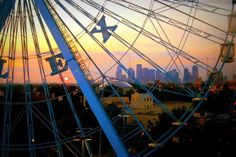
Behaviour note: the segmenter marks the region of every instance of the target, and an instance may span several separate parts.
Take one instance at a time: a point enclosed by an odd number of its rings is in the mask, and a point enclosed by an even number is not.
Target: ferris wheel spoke
[[[200,0],[192,0],[194,1],[188,0],[182,0],[182,2],[187,2],[182,4],[182,5],[186,7],[192,7],[192,5],[196,6],[198,10],[204,11],[217,14],[219,15],[226,16],[231,13],[231,10],[229,9],[227,9],[219,7],[204,3],[200,2],[198,1]],[[178,4],[180,2],[177,0],[162,0],[160,1],[167,2],[174,4]]]
[[[121,97],[119,94],[114,88],[110,82],[107,78],[108,77],[103,77],[103,78],[108,84],[111,88],[115,95],[119,98],[121,102],[124,106],[130,115],[133,116],[133,117],[137,123],[140,127],[146,134],[151,140],[151,137],[144,127],[140,122],[133,112],[128,106],[125,102]],[[79,42],[76,38],[75,35],[74,37],[76,41],[87,55],[90,60],[94,65],[99,72],[101,76],[104,76],[103,72],[100,69],[89,55],[87,52]],[[61,3],[57,3],[61,6],[63,5]]]
[[[132,2],[125,0],[108,0],[108,2],[114,3],[118,5],[122,6],[126,8],[131,8],[129,9],[140,11],[140,13],[141,13],[146,10],[148,9],[149,10],[148,8],[143,7],[137,3],[136,4],[133,2]],[[158,8],[159,9],[151,9],[152,11],[156,10],[154,11],[158,11],[158,13],[164,12],[170,10],[170,7],[166,6],[162,6]],[[169,5],[175,8],[179,7],[184,3],[189,3],[185,1],[180,1],[177,3],[173,3]],[[153,7],[155,3],[154,2],[156,1],[152,0],[151,2],[152,4],[153,2],[152,7],[153,8]]]
[[[87,51],[85,50],[75,37],[74,35],[74,37],[76,41],[77,42],[78,42],[78,43],[85,52]],[[93,60],[91,58],[88,54],[89,53],[85,53],[89,56],[88,57],[93,63],[94,64]],[[139,121],[138,120],[139,124],[143,130],[145,130],[143,126],[141,125]],[[130,112],[131,115],[134,116],[134,113],[133,115],[129,108],[128,109],[129,111],[127,112]],[[110,83],[110,85],[113,89],[113,91],[115,91],[116,92],[113,87],[111,85]],[[101,72],[98,67],[97,68],[100,72],[101,74]],[[137,118],[134,117],[134,120],[135,118],[137,122]],[[124,101],[123,104],[125,105]],[[107,80],[106,80],[106,81],[110,82]],[[120,97],[119,94],[118,97]],[[127,104],[126,107],[127,109]],[[117,92],[116,94],[118,94]],[[122,101],[122,100],[121,99],[121,101]],[[147,134],[148,136],[148,133]]]
[[[10,34],[9,41],[8,66],[7,64],[8,77],[6,77],[7,81],[6,86],[6,93],[4,107],[5,112],[4,113],[3,130],[2,145],[3,143],[2,152],[2,156],[4,156],[8,157],[9,155],[9,150],[11,126],[12,125],[11,121],[12,115],[12,106],[11,106],[13,99],[13,92],[14,72],[15,67],[14,60],[15,62],[16,45],[17,41],[16,39],[18,27],[17,22],[18,24],[18,18],[13,17],[11,24],[8,26],[10,27],[9,34]],[[13,14],[18,14],[19,12],[19,7],[17,10],[13,10],[12,13]]]
[[[162,74],[165,74],[169,72],[167,71],[157,64],[151,59],[142,52],[137,49],[133,46],[128,43],[128,42],[123,39],[118,35],[115,33],[113,33],[113,36],[118,40],[124,43],[124,45],[128,45],[126,46],[131,48],[130,49],[143,59],[145,61],[151,65],[157,70],[163,71],[162,72]],[[192,96],[194,96],[194,94],[187,86],[187,92]],[[176,81],[172,78],[170,77],[165,79],[170,80],[174,82]]]
[[[105,46],[101,43],[94,37],[92,35],[77,19],[71,14],[70,13],[66,8],[63,8],[65,12],[69,14],[75,21],[76,22],[87,32],[89,32],[89,34],[94,41],[96,41],[97,44],[110,56],[111,56],[111,57],[115,62],[119,63],[119,66],[120,64],[127,73],[128,73],[128,70],[122,65],[119,62],[115,56],[113,56],[111,52],[105,48]],[[140,83],[137,79],[133,78],[136,82],[138,81],[141,88],[142,88],[151,96],[152,96],[156,103],[157,102],[163,109],[163,110],[167,112],[170,116],[171,117],[175,119],[176,121],[176,119],[167,109],[164,104],[163,104],[153,96],[154,95]],[[63,5],[59,5],[62,7],[63,7]],[[59,2],[58,4],[60,4]],[[132,77],[134,77],[133,75]]]
[[[132,109],[128,106],[120,95],[115,89],[112,85],[105,76],[104,78],[107,82],[109,86],[110,87],[111,87],[115,95],[119,98],[121,103],[122,103],[129,114],[134,118],[138,125],[145,133],[149,138],[149,139],[153,141],[152,137],[150,135],[145,128],[141,123],[137,117],[134,113]],[[138,105],[139,102],[136,102],[133,104]]]
[[[22,50],[22,55],[23,67],[24,71],[23,73],[24,79],[25,97],[27,121],[28,135],[28,143],[30,152],[30,156],[32,156],[32,157],[36,156],[34,141],[35,140],[34,131],[34,126],[32,112],[32,100],[31,96],[30,79],[29,65],[28,58],[28,49],[27,44],[28,46],[27,33],[26,16],[26,12],[23,12],[23,11],[27,5],[25,1],[23,4],[19,1],[18,5],[20,12],[19,16],[20,20],[19,22],[20,26],[20,30]],[[22,8],[22,4],[23,5],[23,9]]]
[[[57,123],[56,125],[55,117],[52,106],[52,101],[51,103],[50,97],[49,90],[46,78],[45,72],[40,54],[41,50],[40,52],[39,42],[35,25],[34,19],[33,19],[34,17],[32,13],[32,7],[29,2],[26,6],[26,10],[29,16],[29,20],[31,31],[32,36],[34,44],[34,47],[36,51],[37,59],[40,72],[41,79],[43,84],[43,88],[45,96],[45,97],[47,100],[47,104],[48,112],[50,116],[51,126],[53,129],[54,138],[56,142],[56,146],[58,151],[58,155],[61,157],[63,157],[63,153],[61,147],[60,138],[58,132]]]
[[[8,18],[5,25],[4,26],[1,32],[0,47],[0,58],[1,58],[5,57],[3,56],[3,52],[4,48],[6,45],[5,46],[7,39],[7,35],[9,32],[9,26],[11,22],[11,18],[13,18],[11,16],[9,17]]]
[[[76,112],[72,101],[69,92],[68,94],[68,90],[66,88],[64,80],[62,77],[61,73],[58,73],[60,77],[63,84],[64,89],[69,103],[70,105],[70,107],[73,113],[74,117],[76,120],[78,127],[80,130],[83,137],[86,137],[84,130],[78,116]],[[91,157],[92,155],[91,150],[87,141],[85,141],[86,146],[90,155]],[[79,60],[78,59],[78,64],[82,65],[81,64],[81,62],[83,61]],[[67,38],[69,35],[70,34],[67,34]],[[73,52],[76,53],[80,53],[78,52]],[[49,4],[50,6],[48,7],[51,7],[51,5]],[[47,35],[45,32],[45,36]],[[54,14],[56,14],[55,11]],[[72,39],[69,40],[72,41]],[[51,52],[53,52],[52,49]],[[49,42],[49,40],[47,41]],[[47,43],[49,44],[51,43]]]
[[[189,15],[185,12],[180,10],[181,9],[172,8],[174,7],[169,6],[169,7],[178,12],[183,14],[184,15],[189,16],[199,22],[213,29],[215,29],[226,34],[227,32],[224,30],[209,23],[199,18],[195,17],[191,15]],[[162,0],[156,0],[158,3],[168,6],[168,4],[166,4],[163,2],[160,1]]]
[[[178,46],[177,45],[178,49],[183,50],[186,44],[188,38],[190,34],[191,33],[187,31],[187,30],[188,26],[190,26],[192,27],[194,22],[194,19],[193,19],[189,16],[187,19],[186,28],[186,29],[183,33],[181,37],[181,41],[180,39]],[[176,61],[178,60],[182,68],[185,69],[186,67],[185,68],[184,64],[178,54],[174,54],[172,58],[168,64],[166,68],[167,70],[169,67],[169,71],[175,64],[175,66],[177,69],[179,73],[182,77],[183,79],[184,77],[184,76],[179,67],[177,66]],[[192,6],[189,12],[189,14],[195,16],[197,12],[196,8],[193,6]],[[192,91],[188,84],[185,86],[187,86],[191,93],[191,91]],[[166,32],[165,34],[166,38],[168,39],[167,34],[166,36]],[[164,33],[164,29],[161,27],[163,31]],[[169,41],[170,44],[170,40],[167,41]]]
[[[192,26],[186,24],[180,21],[178,21],[170,17],[164,15],[154,10],[152,10],[149,16],[160,21],[168,24],[172,26],[180,29],[185,30],[193,34],[198,36],[220,44],[224,41],[224,38],[217,36],[216,36],[205,31]],[[130,2],[126,2],[130,4],[130,6],[128,7],[119,3],[115,3],[117,4],[130,9],[141,14],[146,15],[146,12],[149,10],[146,8]],[[212,25],[206,22],[199,19],[197,20],[199,20],[206,24],[206,26],[208,26],[212,27]],[[217,29],[221,31],[222,33],[226,34],[227,32],[218,28],[215,27],[215,29]],[[188,14],[184,12],[180,12],[183,14],[188,16]],[[194,19],[196,18],[194,16],[190,16]],[[168,7],[173,7],[171,6],[165,5]],[[134,7],[129,7],[132,6]],[[193,5],[192,7],[194,7]]]
[[[159,68],[160,70],[160,68],[154,61],[150,60],[150,58],[144,55],[145,54],[139,51],[134,47],[128,43],[123,39],[115,33],[113,33],[113,36],[118,40],[125,45],[130,49],[139,55],[146,61],[150,63],[151,66],[152,64],[155,68]],[[190,95],[194,97],[195,94],[194,94],[190,88],[188,88],[184,90],[186,91],[186,92],[190,94]],[[164,74],[168,71],[164,71],[163,75]],[[173,81],[170,77],[169,79]],[[85,13],[88,14],[90,13]],[[85,10],[84,12],[86,12]]]
[[[160,70],[161,68],[161,72],[162,70],[164,75],[167,71],[166,71],[158,65],[147,56],[143,53],[138,50],[124,39],[118,35],[114,32],[112,34],[113,38],[114,37],[124,45],[128,48],[130,49],[143,59],[151,65],[157,69],[159,69]],[[188,92],[190,92],[193,97],[194,93],[189,89],[188,88]],[[88,16],[93,18],[90,20],[97,21],[90,15]],[[82,11],[87,14],[84,15],[90,14],[84,10]],[[172,45],[168,43],[167,47],[168,46],[172,46]],[[164,43],[163,44],[166,48],[166,44]],[[169,79],[173,81],[170,77]],[[79,6],[75,6],[76,8]],[[124,20],[125,19],[121,20],[124,21]],[[82,9],[81,7],[80,10]],[[140,26],[139,28],[141,29]],[[138,31],[137,29],[136,31]],[[167,50],[169,50],[168,48]],[[141,32],[142,34],[142,31]]]
[[[67,52],[63,52],[69,66],[74,67],[72,70],[73,74],[85,95],[91,97],[88,100],[89,103],[91,108],[99,123],[102,127],[111,143],[115,151],[122,151],[118,153],[120,153],[125,156],[128,156],[127,152],[117,136],[115,131],[107,117],[105,117],[105,113],[101,106],[100,102],[97,99],[94,92],[91,88],[86,79],[83,75],[81,70],[75,60],[71,60],[72,56],[71,56],[69,47],[63,47],[60,45],[57,46],[61,46],[62,50],[64,49]],[[41,13],[49,26],[50,31],[55,35],[56,32],[60,33],[58,27],[55,31],[51,29],[55,27],[56,23],[54,23],[50,22],[49,17],[52,18],[48,9],[46,6],[46,3],[39,1],[34,1],[36,2],[38,6],[43,7],[41,8],[40,9]],[[61,35],[57,38],[56,39],[58,44],[60,44],[59,40],[63,40],[63,36]],[[63,46],[67,46],[64,40]],[[110,129],[105,131],[105,127]],[[114,145],[119,146],[119,148],[115,147],[114,146]],[[81,76],[77,75],[81,72]],[[82,28],[85,30],[87,29]],[[98,114],[99,111],[99,116]],[[113,138],[110,137],[112,136]]]
[[[181,57],[178,57],[178,54],[174,54],[172,57],[172,54],[168,51],[170,50],[166,49],[168,53],[171,58],[171,59],[168,64],[166,68],[165,73],[168,72],[169,72],[169,71],[172,67],[174,64],[175,66],[182,77],[183,79],[183,75],[179,67],[176,63],[177,58],[180,63],[183,69],[184,67],[184,66],[180,58]],[[159,26],[160,26],[161,30],[164,34],[166,39],[167,39],[168,43],[172,45],[171,42],[165,32],[165,30],[164,30],[158,20],[157,22]],[[150,20],[155,30],[159,37],[160,39],[161,37],[156,28],[154,24],[150,18]],[[195,94],[191,91],[190,86],[189,88],[187,84],[186,87],[187,85],[187,89],[186,89],[190,94],[192,96]],[[171,80],[175,82],[177,80]],[[183,36],[181,37],[184,37],[184,33]],[[180,43],[182,41],[181,39]],[[170,64],[172,65],[170,66],[169,66]],[[175,57],[176,55],[177,57]],[[172,62],[172,64],[170,63]],[[177,81],[176,83],[178,83]]]
[[[32,112],[34,115],[42,124],[44,126],[52,133],[55,131],[51,128],[51,123],[45,115],[45,114],[40,111],[36,106],[33,106],[33,108]],[[62,140],[61,138],[60,143],[65,145],[69,150],[73,152],[72,149],[77,153],[82,154],[77,147],[78,146],[76,146],[70,141],[73,141],[74,137],[65,137],[65,135],[60,131],[58,131],[59,135],[64,139]],[[37,145],[35,145],[37,149],[41,148],[43,144],[36,144]],[[47,143],[44,144],[47,147],[51,146]]]
[[[14,10],[14,2],[15,4],[14,0],[10,0],[8,1],[0,1],[0,10],[2,10],[2,12],[0,16],[1,19],[0,24],[0,29],[1,31],[3,26],[4,28],[4,23],[5,23],[8,17],[12,10],[13,8]]]
[[[199,35],[204,38],[210,39],[207,37],[211,37],[213,36],[209,34],[206,36],[204,36],[205,33],[201,30],[197,30],[197,29],[192,27],[192,25],[190,25],[184,24],[178,21],[174,20],[176,21],[172,23],[171,21],[175,19],[169,19],[166,21],[170,21],[168,22],[164,21],[166,20],[160,20],[166,23],[171,24],[174,26],[178,26],[178,23],[181,23],[181,25],[183,25],[182,29],[181,27],[178,28],[180,28],[186,32],[187,31],[193,33],[191,34]],[[143,10],[148,11],[148,10],[149,9],[145,8],[142,7],[135,4],[131,4],[134,6],[135,6],[135,8],[137,9],[132,9],[137,12],[138,9],[136,8],[140,8],[141,7],[141,11],[143,8]],[[154,19],[155,19],[159,22],[160,19],[157,19],[156,14],[153,14],[154,15]],[[176,57],[177,56],[175,60],[176,62],[176,59],[179,59],[179,55],[181,54],[176,53]],[[194,64],[198,64],[199,61],[193,61]],[[224,40],[222,37],[221,41],[223,42]],[[142,14],[146,15],[147,14],[142,12]],[[130,4],[129,2],[125,1],[125,2]],[[216,42],[216,41],[211,40],[211,41]],[[127,6],[121,5],[125,7]],[[159,14],[157,15],[161,15],[161,16],[163,15]],[[218,40],[218,44],[220,44],[219,42]],[[172,65],[175,63],[174,61]],[[151,16],[152,14],[151,14],[150,17],[153,17]],[[198,34],[195,33],[198,32]],[[216,37],[216,38],[220,39],[217,37]],[[164,43],[163,43],[164,45],[166,44]],[[172,24],[177,24],[175,25]],[[177,52],[179,51],[178,49]],[[182,50],[181,48],[180,50]],[[172,59],[171,61],[173,61]]]
[[[141,82],[136,79],[132,74],[130,74],[127,68],[119,62],[119,60],[97,39],[84,27],[82,23],[75,18],[65,7],[62,6],[64,5],[60,5],[67,14],[70,15],[73,20],[84,29],[84,31],[88,33],[91,38],[99,45],[97,46],[100,46],[111,58],[113,60],[129,75],[130,75],[133,80],[135,80],[136,83],[143,89],[147,92],[147,94],[151,96],[156,103],[160,105],[160,107],[162,107],[164,111],[166,111],[169,116],[170,114],[170,117],[176,120],[176,119],[168,110],[164,104],[163,104],[154,96],[153,95],[147,88],[143,86]],[[59,2],[58,4],[60,4]]]
[[[58,74],[64,90],[65,92],[66,97],[68,101],[69,105],[70,108],[72,113],[73,113],[73,116],[77,124],[77,126],[80,130],[82,136],[84,137],[86,136],[83,128],[79,118],[77,114],[75,109],[75,105],[74,105],[70,95],[67,88],[65,84],[65,81],[60,71]],[[47,34],[42,21],[38,11],[36,8],[35,4],[34,7],[36,11],[36,13],[38,17],[38,19],[40,23],[41,27],[43,31],[44,36],[47,42],[47,44],[50,50],[52,56],[54,56],[55,55],[49,40],[49,38]],[[88,141],[85,141],[85,145],[87,150],[91,157],[91,154],[92,156],[90,145],[89,147]]]
[[[107,139],[110,145],[104,149],[106,151],[111,149],[119,156],[133,156],[133,147],[138,146],[134,152],[136,156],[147,156],[154,155],[174,137],[178,137],[180,129],[185,127],[196,112],[200,111],[205,103],[211,90],[217,82],[216,76],[222,72],[225,64],[231,62],[227,57],[234,57],[232,46],[235,40],[234,23],[234,9],[236,1],[232,0],[233,6],[228,2],[215,2],[199,0],[149,0],[145,1],[121,0],[16,0],[0,0],[0,9],[2,13],[0,17],[0,81],[1,115],[0,122],[2,126],[0,142],[1,156],[10,157],[19,152],[19,155],[32,157],[45,155],[51,153],[59,157],[68,156],[92,156],[98,151],[100,156],[103,151],[103,137]],[[175,112],[169,100],[186,100],[186,108],[181,109],[180,113]],[[149,121],[141,118],[147,114],[151,117]],[[95,145],[99,144],[98,150],[90,149]],[[208,63],[208,57],[214,54],[213,59]],[[136,73],[133,68],[136,63]],[[115,104],[118,108],[111,108]],[[139,109],[140,106],[148,109]],[[114,78],[113,73],[117,70]],[[210,74],[205,76],[204,72]],[[103,130],[105,136],[101,135]],[[20,135],[19,139],[14,137]],[[117,83],[122,83],[121,87]],[[55,85],[50,83],[59,83]]]
[[[202,30],[193,26],[189,25],[186,24],[171,17],[166,16],[158,11],[157,11],[154,9],[152,9],[149,15],[150,17],[162,22],[170,25],[174,27],[182,30],[187,31],[191,33],[200,37],[216,43],[220,44],[225,41],[223,40],[225,39],[220,36],[217,36],[208,32],[204,30]],[[131,2],[126,1],[124,2],[130,4],[127,6],[121,3],[116,2],[117,0],[115,2],[112,0],[110,1],[118,5],[125,7],[125,8],[133,10],[133,11],[141,14],[146,15],[149,10],[149,9],[139,5],[135,4]],[[204,22],[205,23],[207,27],[211,27],[211,24]],[[167,5],[165,6],[171,9],[172,6]],[[228,32],[221,30],[222,33],[225,34]],[[181,14],[189,15],[188,14],[184,12],[184,13]],[[195,19],[195,16],[190,17],[194,19]],[[123,3],[123,0],[119,0],[117,1],[122,1]],[[195,5],[192,5],[192,7],[195,7]],[[221,28],[216,28],[219,29]],[[189,6],[190,8],[190,5]]]
[[[141,33],[145,36],[159,44],[167,48],[173,52],[179,55],[193,63],[206,70],[209,69],[214,69],[205,63],[194,57],[188,53],[187,53],[183,51],[163,40],[162,40],[158,37],[152,33],[139,26],[138,26],[130,21],[122,17],[108,9],[104,8],[95,2],[91,3],[91,0],[86,0],[82,2],[85,2],[92,5],[94,7],[99,10],[102,9],[106,15],[107,14],[110,18],[111,17],[124,24],[130,28],[138,32],[141,30],[142,30]],[[121,19],[123,20],[120,20]]]

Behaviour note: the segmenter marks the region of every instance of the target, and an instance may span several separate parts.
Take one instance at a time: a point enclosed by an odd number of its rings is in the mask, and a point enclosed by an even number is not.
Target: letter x
[[[117,27],[118,26],[108,26],[106,25],[105,16],[102,16],[102,17],[98,23],[97,22],[98,27],[99,25],[101,29],[99,31],[95,26],[91,32],[92,34],[95,33],[102,33],[103,37],[103,41],[104,43],[108,40],[111,35],[111,34],[108,30],[112,31],[113,33]]]

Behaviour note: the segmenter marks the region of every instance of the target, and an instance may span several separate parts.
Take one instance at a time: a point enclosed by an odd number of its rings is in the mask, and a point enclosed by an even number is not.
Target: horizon
[[[108,2],[107,5],[107,11],[112,11],[112,16],[106,14],[102,14],[94,8],[86,4],[82,5],[85,9],[91,10],[90,14],[99,20],[103,15],[107,15],[105,21],[107,26],[117,26],[113,33],[126,40],[126,44],[119,42],[112,34],[106,42],[102,43],[117,60],[124,65],[127,69],[131,67],[136,71],[135,64],[141,64],[145,67],[154,69],[145,59],[140,57],[136,52],[141,52],[167,72],[177,68],[179,73],[183,73],[185,67],[191,71],[191,67],[198,64],[183,57],[179,54],[178,50],[172,51],[163,46],[162,42],[169,43],[177,49],[178,47],[185,52],[198,60],[203,62],[206,66],[214,67],[218,58],[220,51],[220,44],[209,41],[203,38],[206,33],[210,33],[222,39],[222,32],[199,21],[198,18],[210,23],[221,29],[227,29],[228,18],[220,15],[214,15],[218,20],[211,18],[212,13],[200,10],[196,10],[193,6],[193,11],[187,7],[181,7],[176,9],[183,9],[184,13],[178,14],[176,10],[164,11],[158,14],[160,19],[148,18],[142,14],[133,10]],[[78,43],[74,43],[83,60],[95,79],[102,76],[92,63],[94,61],[103,73],[108,76],[114,77],[117,63],[83,30],[78,25],[75,21],[66,14],[59,6],[55,6],[62,17],[66,19],[64,22],[70,29],[70,30],[78,39],[83,48]],[[30,29],[26,24],[27,30],[28,44],[27,48],[30,78],[27,79],[32,82],[42,82],[41,80],[39,64],[36,56],[40,55],[45,72],[45,76],[48,82],[61,82],[59,76],[50,76],[52,71],[49,64],[46,60],[52,56],[41,27],[36,17],[34,17],[38,35],[40,52],[36,51],[34,46],[32,32],[31,34]],[[24,67],[22,57],[22,41],[18,32],[16,47],[14,77],[14,82],[24,82]],[[172,23],[167,24],[160,20],[166,21],[169,18],[175,18],[178,22],[186,23],[190,26],[202,30],[202,37],[192,34],[171,25]],[[72,14],[78,14],[80,22],[90,31],[94,28],[99,28],[90,18],[85,16],[82,12],[79,12],[74,8],[70,6]],[[152,33],[152,36],[148,37],[124,24],[120,18],[125,18],[134,24],[131,26],[138,30],[140,26],[147,31]],[[223,73],[232,79],[234,73],[231,72],[236,68],[236,61],[224,65]],[[9,52],[11,43],[8,39],[6,44],[3,48],[2,59],[9,62]],[[46,26],[46,29],[53,51],[52,53],[59,54],[60,50],[57,49],[57,45],[50,32]],[[225,9],[230,9],[232,1],[228,0],[223,2],[219,0],[214,0],[217,7],[221,7]],[[67,78],[67,81],[75,82],[69,69],[61,73],[62,76]],[[207,80],[207,70],[199,67],[199,75],[203,80]],[[103,36],[99,33],[92,34],[97,40],[101,41]],[[6,62],[3,66],[3,73],[10,71],[9,66]],[[148,8],[150,1],[145,1],[142,7]],[[184,14],[196,15],[196,19],[194,20]],[[152,9],[159,9],[161,6],[152,5]],[[206,4],[211,4],[213,0],[205,0]],[[218,10],[221,14],[227,14],[227,11]],[[140,6],[137,0],[132,3]],[[90,60],[86,54],[88,52],[92,60]],[[65,65],[65,61],[61,59],[63,67]],[[103,5],[102,1],[97,1],[98,4]],[[158,41],[158,37],[164,41]],[[179,23],[177,26],[182,27]],[[4,37],[1,33],[0,37]],[[188,19],[187,22],[184,18]],[[29,23],[27,19],[27,24]],[[187,41],[182,41],[184,39]],[[124,46],[129,44],[129,46]],[[5,81],[1,78],[3,82]]]

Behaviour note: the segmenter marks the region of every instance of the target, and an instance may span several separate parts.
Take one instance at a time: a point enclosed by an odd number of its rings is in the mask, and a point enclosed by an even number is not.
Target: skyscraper
[[[149,69],[149,78],[148,76],[149,81],[154,82],[156,79],[155,73],[155,69]]]
[[[122,80],[122,70],[120,66],[118,64],[117,69],[115,74],[115,78],[121,80]]]
[[[149,69],[147,68],[143,68],[142,71],[142,81],[144,82],[148,82],[149,73]]]
[[[142,70],[142,64],[137,64],[136,67],[136,76],[139,81],[142,81],[142,75],[143,77]]]
[[[156,80],[163,81],[163,76],[160,70],[156,70],[156,79],[155,77]]]
[[[191,74],[188,69],[189,68],[184,68],[184,74],[183,79],[183,83],[190,83],[191,81]]]
[[[180,82],[179,81],[179,74],[177,70],[176,69],[172,69],[170,72],[171,78],[171,80],[175,82],[176,83]]]
[[[197,65],[193,65],[192,68],[192,81],[195,82],[196,82],[199,77],[199,73],[198,66]]]
[[[130,74],[134,77],[135,77],[135,70],[134,72],[133,68],[130,67],[128,70]],[[134,81],[130,75],[128,75],[128,81],[131,83],[135,82]]]

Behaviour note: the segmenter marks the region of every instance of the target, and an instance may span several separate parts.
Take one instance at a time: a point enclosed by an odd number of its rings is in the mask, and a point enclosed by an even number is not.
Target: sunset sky
[[[142,59],[130,48],[134,48],[147,56],[160,66],[167,71],[173,69],[180,69],[180,73],[183,72],[183,68],[190,68],[195,64],[187,60],[182,57],[178,58],[174,64],[171,57],[176,58],[176,53],[172,51],[167,50],[166,47],[157,42],[163,43],[161,40],[179,49],[209,65],[214,66],[219,55],[220,51],[220,44],[208,40],[184,31],[188,28],[182,30],[164,22],[171,19],[198,29],[202,31],[202,35],[206,32],[222,39],[226,37],[222,31],[212,27],[214,26],[223,30],[227,30],[228,24],[228,16],[223,16],[212,13],[189,7],[185,7],[181,5],[171,5],[172,9],[163,5],[163,0],[157,1],[152,5],[151,0],[140,1],[136,0],[131,2],[146,9],[145,10],[120,2],[120,5],[109,2],[106,3],[102,0],[100,0],[95,2],[106,8],[104,13],[94,7],[79,1],[76,3],[88,14],[90,14],[90,18],[86,17],[84,13],[70,6],[65,2],[61,1],[62,3],[89,32],[95,27],[100,28],[91,20],[97,18],[98,21],[104,14],[107,26],[113,26],[117,25],[117,29],[113,33],[119,36],[123,43],[112,35],[107,42],[103,43],[103,39],[101,33],[95,33],[91,35],[97,39],[101,43],[123,64],[128,68],[131,67],[135,69],[137,63],[142,63],[143,67],[154,68]],[[59,14],[74,35],[77,36],[79,42],[96,63],[103,72],[110,76],[114,76],[117,65],[95,41],[75,21],[57,5],[54,5]],[[48,63],[45,59],[50,57],[49,49],[36,15],[35,11],[33,11],[39,44],[40,50],[43,55],[42,60],[48,82],[56,82],[59,80],[58,76],[50,76],[51,70]],[[37,60],[32,35],[30,28],[29,22],[27,19],[27,29],[29,60],[29,68],[31,82],[40,82],[39,68]],[[15,82],[23,82],[23,73],[22,50],[20,34],[20,26],[18,31],[15,66]],[[199,0],[200,2],[229,10],[231,9],[232,0]],[[95,78],[99,76],[97,71],[91,61],[87,61],[87,57],[81,47],[75,43],[81,55],[85,60],[87,66]],[[230,78],[232,77],[234,68],[236,68],[236,62],[225,65],[224,72]],[[51,44],[56,54],[60,53],[54,40],[47,27],[46,27]],[[3,55],[2,59],[6,60],[11,46],[8,39],[6,45],[3,50]],[[73,77],[69,71],[62,73],[63,77],[68,77],[70,82],[74,82]],[[148,9],[152,10],[157,13],[147,18]],[[206,78],[206,70],[200,68],[201,77]],[[219,13],[227,15],[229,11],[223,11],[219,9]],[[141,29],[151,34],[151,36],[145,36]],[[7,71],[7,64],[4,64],[4,70]],[[213,8],[204,8],[208,10]],[[208,25],[209,22],[213,26]],[[144,16],[139,11],[145,14]],[[1,79],[2,82],[6,81]],[[0,36],[2,38],[2,32]]]

